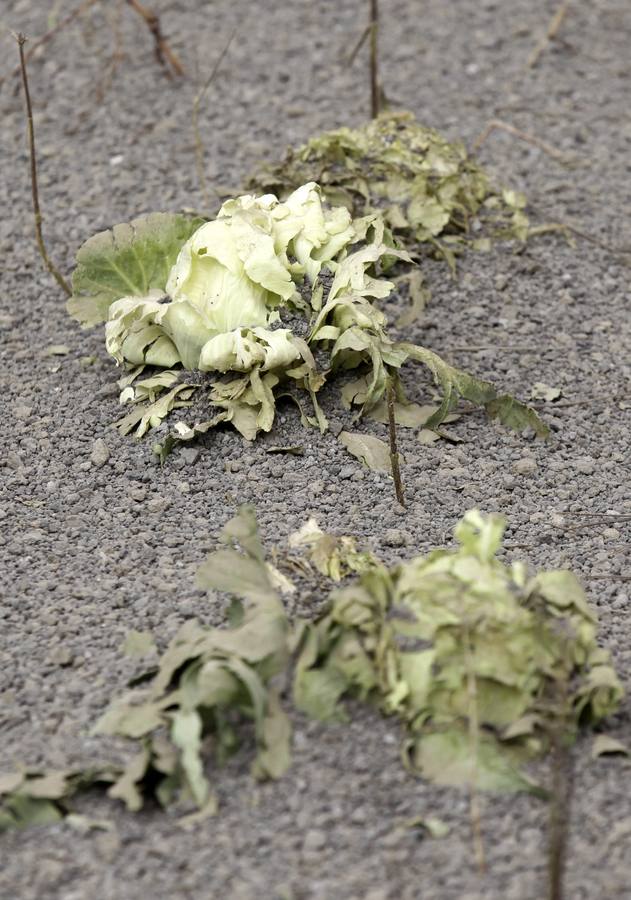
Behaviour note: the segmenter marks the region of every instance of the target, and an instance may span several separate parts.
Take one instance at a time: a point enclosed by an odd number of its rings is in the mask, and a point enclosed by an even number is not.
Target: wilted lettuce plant
[[[448,141],[442,134],[419,123],[411,112],[387,111],[356,129],[344,127],[312,137],[302,146],[288,149],[283,160],[273,164],[265,164],[248,180],[248,190],[272,191],[282,198],[306,181],[317,180],[328,203],[345,206],[353,216],[381,212],[387,226],[406,249],[414,253],[420,244],[443,256],[453,268],[455,250],[467,242],[480,250],[488,247],[489,239],[481,237],[475,226],[485,222],[491,235],[523,239],[528,236],[529,222],[524,210],[526,198],[518,192],[494,188],[487,174],[469,155],[461,143]]]
[[[208,627],[193,619],[185,622],[160,655],[149,633],[132,633],[125,644],[125,652],[151,656],[133,679],[133,690],[116,699],[95,725],[94,733],[127,737],[137,750],[125,764],[107,763],[91,769],[41,773],[29,770],[0,775],[0,830],[55,821],[67,813],[72,794],[94,783],[108,784],[108,793],[136,811],[149,795],[173,811],[192,812],[184,821],[193,823],[217,810],[217,798],[208,777],[210,759],[220,762],[235,751],[248,730],[255,749],[251,769],[256,778],[279,778],[291,763],[291,722],[285,710],[291,692],[295,708],[318,720],[345,719],[347,697],[369,699],[402,723],[406,764],[425,778],[439,784],[475,784],[480,790],[541,792],[521,766],[547,753],[552,729],[572,741],[580,726],[596,724],[616,710],[623,692],[607,651],[597,644],[597,620],[572,572],[551,570],[529,577],[524,564],[499,562],[504,519],[469,510],[454,530],[459,546],[453,550],[442,549],[387,567],[370,552],[359,550],[354,539],[323,533],[312,519],[289,538],[287,551],[274,554],[275,566],[266,560],[253,508],[245,506],[222,530],[218,546],[197,571],[197,586],[232,596],[225,627]],[[294,594],[315,578],[327,603],[315,620],[290,620],[281,595]]]
[[[380,213],[353,219],[347,208],[324,205],[319,186],[311,181],[295,190],[284,202],[269,194],[259,197],[246,195],[225,202],[215,220],[207,222],[157,214],[97,235],[79,250],[69,310],[84,326],[105,320],[106,349],[129,373],[121,379],[121,402],[135,406],[118,424],[123,433],[134,432],[139,436],[159,424],[172,409],[190,406],[195,391],[207,390],[211,417],[177,423],[163,451],[175,440],[186,440],[228,421],[248,440],[272,428],[277,394],[289,395],[299,404],[303,420],[326,430],[327,422],[316,395],[333,373],[360,367],[363,373],[349,401],[362,413],[375,407],[383,396],[390,376],[396,385],[399,403],[406,401],[396,372],[408,358],[424,362],[443,391],[443,402],[425,424],[433,428],[442,422],[459,396],[484,406],[490,414],[515,427],[533,426],[541,435],[546,430],[533,411],[509,397],[499,397],[493,386],[452,368],[431,351],[410,343],[396,343],[387,335],[385,314],[376,304],[389,296],[395,286],[381,273],[398,260],[410,263],[408,253],[394,247]],[[309,396],[313,413],[304,413],[299,393]],[[198,373],[214,373],[223,378],[205,379]],[[159,367],[159,372],[144,373],[147,366]]]

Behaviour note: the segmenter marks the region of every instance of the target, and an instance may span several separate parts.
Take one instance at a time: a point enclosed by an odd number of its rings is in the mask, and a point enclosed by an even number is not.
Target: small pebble
[[[528,476],[535,474],[538,468],[536,460],[531,457],[523,457],[513,464],[512,469],[517,475]]]
[[[573,463],[574,468],[581,474],[590,475],[594,474],[596,467],[595,461],[592,457],[586,456],[576,459]]]
[[[92,465],[99,468],[105,465],[109,459],[110,455],[109,448],[103,439],[96,439],[93,443],[90,458]]]

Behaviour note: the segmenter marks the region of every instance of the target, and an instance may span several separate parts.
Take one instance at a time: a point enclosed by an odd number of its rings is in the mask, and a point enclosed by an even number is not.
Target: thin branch
[[[474,848],[479,874],[484,875],[486,871],[486,859],[482,831],[480,805],[477,783],[478,779],[479,739],[479,725],[477,691],[477,683],[471,653],[469,630],[465,628],[464,643],[467,674],[468,715],[470,750],[473,761],[473,771],[469,786],[470,816]]]
[[[370,0],[370,74],[371,96],[371,116],[373,119],[379,116],[381,104],[381,98],[379,82],[378,39],[379,23],[378,4],[378,0]]]
[[[40,255],[47,269],[68,296],[72,296],[72,291],[67,281],[56,267],[48,255],[43,238],[42,229],[42,217],[40,208],[38,187],[34,129],[32,107],[28,83],[24,45],[27,39],[23,34],[13,34],[18,45],[21,75],[26,107],[32,196],[32,204],[34,217],[36,241]]]
[[[594,236],[577,228],[571,224],[559,222],[540,226],[536,226],[530,230],[530,235],[535,236],[538,234],[547,233],[555,231],[563,232],[567,232],[593,245],[598,247],[615,256],[619,257],[619,261],[623,264],[628,266],[631,262],[628,257],[631,257],[631,249],[627,249],[623,247],[616,247],[600,240]],[[536,208],[532,210],[536,213]]]
[[[549,24],[546,32],[534,48],[527,62],[527,68],[531,69],[536,66],[538,61],[550,42],[556,38],[570,7],[570,0],[563,0]]]
[[[392,375],[388,375],[387,386],[387,401],[391,466],[395,489],[396,497],[401,506],[405,508],[405,496],[400,472],[399,457],[397,446],[396,430],[395,407],[395,393]]]
[[[563,900],[571,799],[573,784],[573,763],[568,744],[568,710],[569,702],[567,680],[557,685],[558,699],[558,709],[550,724],[551,758],[551,782],[548,834],[548,900]]]
[[[227,42],[216,61],[206,81],[201,89],[196,93],[193,103],[193,125],[195,144],[195,156],[197,175],[204,204],[208,207],[209,201],[205,175],[204,148],[199,127],[199,112],[200,104],[214,79],[237,33],[239,26],[235,26]]]
[[[48,43],[54,36],[97,2],[99,0],[83,0],[83,2],[74,10],[62,19],[52,28],[41,37],[33,41],[29,49],[24,55],[25,62],[28,62],[36,51],[42,46]],[[21,72],[21,64],[18,64],[9,74],[0,78],[0,87],[6,79],[18,76]]]
[[[620,516],[616,518],[607,517],[595,518],[587,522],[571,525],[561,526],[564,531],[578,531],[587,528],[599,527],[603,526],[610,525],[616,522],[624,522],[631,521],[631,516]]]
[[[155,53],[157,61],[162,66],[169,77],[172,77],[172,72],[179,76],[183,76],[185,73],[182,65],[178,58],[172,50],[162,33],[159,17],[151,10],[146,7],[137,0],[127,0],[128,5],[132,7],[144,20],[153,35],[155,44]]]
[[[606,580],[615,582],[626,583],[631,582],[631,576],[616,575],[609,573],[592,573],[594,574],[582,575],[581,578],[588,580]]]
[[[371,32],[371,26],[369,23],[363,30],[357,42],[354,47],[345,59],[345,64],[350,67],[353,63],[366,41]]]
[[[121,48],[122,43],[121,32],[121,14],[125,0],[117,0],[113,5],[113,16],[109,21],[113,37],[113,44],[114,48],[108,65],[103,76],[96,86],[95,91],[96,100],[98,104],[102,103],[113,81],[119,66],[125,55]]]
[[[573,512],[572,515],[589,517],[601,519],[610,519],[615,521],[620,520],[627,521],[631,520],[631,514],[623,513],[611,513],[589,512]]]
[[[444,354],[469,351],[474,352],[492,350],[502,352],[536,352],[540,353],[544,350],[551,350],[557,348],[552,345],[547,347],[541,346],[537,347],[530,345],[522,345],[518,344],[509,346],[491,345],[470,345],[454,346],[443,349],[442,352]],[[479,407],[472,407],[472,409],[479,409]]]
[[[576,406],[581,406],[587,404],[604,404],[610,402],[616,403],[627,398],[629,395],[605,395],[597,397],[588,397],[575,400],[564,400],[548,402],[549,401],[534,401],[530,404],[536,409],[551,411]],[[563,348],[558,348],[561,353]]]
[[[471,149],[471,153],[475,154],[485,142],[493,131],[500,130],[534,146],[566,166],[575,164],[578,160],[573,157],[569,157],[561,151],[535,136],[521,130],[510,124],[498,119],[491,119],[480,134],[473,143]]]

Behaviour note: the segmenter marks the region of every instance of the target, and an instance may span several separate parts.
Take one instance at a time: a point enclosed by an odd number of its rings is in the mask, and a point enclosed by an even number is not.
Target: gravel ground
[[[582,576],[601,618],[603,639],[628,687],[631,674],[629,523],[621,519],[586,521],[581,513],[629,514],[630,330],[629,270],[617,257],[583,240],[573,248],[556,235],[462,259],[459,281],[449,280],[440,266],[426,268],[434,299],[427,315],[406,334],[525,398],[538,380],[562,389],[564,397],[544,413],[554,432],[548,444],[535,443],[467,414],[453,427],[464,443],[423,447],[401,432],[408,511],[399,513],[387,478],[361,469],[332,436],[303,432],[292,409],[282,409],[275,433],[253,446],[228,431],[156,468],[148,444],[126,440],[108,427],[118,414],[114,367],[104,351],[101,329],[82,333],[65,314],[63,298],[39,262],[33,242],[22,106],[12,79],[1,88],[0,265],[3,271],[2,338],[1,569],[0,698],[3,770],[20,763],[54,766],[95,761],[104,748],[87,730],[134,668],[119,650],[128,629],[153,629],[163,644],[188,616],[216,621],[222,610],[194,589],[193,575],[220,527],[243,500],[256,503],[264,537],[273,544],[314,513],[326,529],[357,533],[391,559],[449,541],[453,524],[471,506],[507,514],[509,554],[539,566],[570,566]],[[188,834],[158,810],[131,816],[96,794],[80,800],[82,811],[114,822],[114,831],[81,835],[64,825],[3,836],[0,893],[3,900],[230,898],[536,900],[545,896],[545,806],[529,797],[483,799],[483,829],[489,863],[486,877],[475,874],[466,795],[412,781],[400,764],[394,726],[364,708],[347,727],[314,725],[296,717],[295,764],[279,783],[258,785],[247,776],[247,749],[216,777],[222,813]],[[524,64],[557,5],[556,0],[462,0],[458,2],[393,0],[383,4],[383,78],[389,97],[450,136],[472,141],[490,117],[502,118],[582,160],[571,170],[534,147],[498,132],[485,143],[481,159],[495,175],[526,191],[541,221],[565,220],[605,242],[631,246],[631,115],[629,111],[631,12],[621,0],[574,4],[556,41],[529,72]],[[198,206],[191,118],[193,83],[168,81],[155,63],[149,33],[133,12],[104,3],[57,36],[31,63],[46,234],[57,260],[68,271],[78,244],[96,231],[150,210]],[[324,128],[361,122],[368,110],[363,62],[348,68],[339,62],[355,41],[367,5],[361,0],[252,4],[151,0],[186,67],[205,76],[237,23],[239,32],[205,101],[202,126],[210,183],[236,185],[257,161]],[[578,744],[566,898],[576,900],[631,897],[629,764],[614,758],[590,763],[587,738]],[[14,0],[1,10],[7,25],[36,36],[45,32],[51,7],[67,11],[77,4]],[[421,840],[399,823],[414,816],[439,816],[452,826],[444,840]],[[628,699],[607,732],[631,743],[631,704]],[[406,377],[411,395],[420,401],[429,392],[424,373],[412,369]],[[266,444],[304,444],[303,458],[268,456]],[[11,71],[16,55],[5,34],[2,73]],[[340,424],[345,416],[330,396],[326,411]],[[53,343],[71,348],[63,358],[45,355]],[[124,55],[110,80],[110,63],[115,46]]]

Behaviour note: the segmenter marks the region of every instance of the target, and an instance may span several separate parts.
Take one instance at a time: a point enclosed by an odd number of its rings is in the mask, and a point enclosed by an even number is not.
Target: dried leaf
[[[503,395],[484,404],[489,416],[493,419],[497,418],[501,423],[517,431],[521,431],[527,428],[532,428],[538,437],[545,438],[549,437],[549,428],[543,422],[532,408],[528,407],[509,395]]]
[[[425,425],[428,420],[437,412],[438,407],[434,405],[421,405],[411,402],[395,402],[394,406],[395,418],[396,424],[404,427],[417,428]],[[389,420],[387,402],[382,401],[372,408],[368,414],[368,418],[375,420],[384,424],[388,424]],[[447,420],[452,421],[459,417],[455,416],[448,416]]]
[[[402,822],[402,828],[418,831],[423,835],[426,834],[435,839],[440,839],[445,837],[449,834],[451,829],[449,825],[440,818],[419,816]]]
[[[592,759],[596,759],[603,755],[609,755],[613,754],[618,755],[631,756],[631,753],[624,743],[617,739],[605,734],[599,734],[594,739],[590,754]]]
[[[340,441],[351,455],[357,458],[369,468],[376,471],[391,472],[390,447],[384,441],[371,435],[354,432],[343,431],[338,436]]]
[[[61,344],[55,344],[47,347],[44,352],[43,356],[64,356],[70,354],[70,349],[67,345]]]
[[[122,647],[122,651],[126,656],[139,657],[148,655],[157,651],[153,635],[148,631],[143,632],[135,630],[131,630],[126,636]]]
[[[201,749],[202,721],[198,712],[194,710],[181,709],[174,713],[172,718],[171,735],[173,742],[180,750],[180,761],[187,780],[188,787],[197,806],[202,809],[208,797],[209,786],[204,775],[200,753]]]
[[[509,753],[490,735],[483,733],[479,736],[476,755],[469,734],[461,730],[430,733],[414,740],[413,764],[420,774],[439,785],[467,786],[474,784],[479,789],[502,793],[525,791],[544,796],[542,789],[532,781],[524,776],[511,762]]]
[[[562,391],[560,388],[552,387],[542,382],[536,382],[533,386],[530,393],[530,399],[535,400],[542,400],[548,402],[554,401],[562,397]]]
[[[303,456],[305,452],[305,448],[300,445],[294,445],[292,446],[273,446],[266,448],[266,453],[271,454],[285,454],[297,456]]]
[[[86,328],[107,320],[110,305],[120,298],[130,296],[144,297],[153,289],[164,290],[171,269],[182,246],[205,220],[165,213],[153,213],[95,235],[83,244],[77,253],[77,265],[72,278],[73,295],[67,303],[68,312]]]

